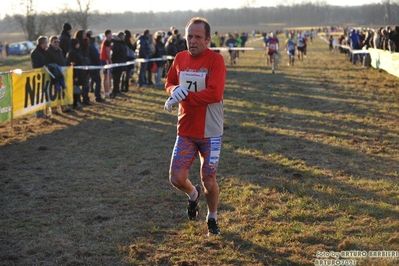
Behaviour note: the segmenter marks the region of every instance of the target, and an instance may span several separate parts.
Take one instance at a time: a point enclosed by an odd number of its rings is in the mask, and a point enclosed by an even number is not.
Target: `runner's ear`
[[[208,46],[210,44],[211,40],[211,36],[208,36],[205,41],[206,41],[206,45]]]

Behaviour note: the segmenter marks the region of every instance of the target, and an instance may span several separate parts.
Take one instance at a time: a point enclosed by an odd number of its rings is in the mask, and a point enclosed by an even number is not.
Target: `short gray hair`
[[[44,36],[39,36],[37,40],[37,45],[40,45],[46,42],[48,42],[48,37]]]

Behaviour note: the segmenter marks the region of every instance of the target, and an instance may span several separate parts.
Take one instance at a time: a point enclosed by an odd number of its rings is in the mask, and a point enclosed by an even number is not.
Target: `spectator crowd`
[[[95,102],[102,103],[107,99],[119,97],[130,91],[133,84],[137,92],[145,87],[163,85],[162,81],[165,77],[173,61],[174,56],[179,52],[187,49],[185,37],[173,26],[167,31],[156,31],[153,35],[147,28],[141,33],[132,34],[129,30],[120,31],[115,33],[108,29],[101,34],[94,35],[92,31],[80,29],[72,32],[72,24],[64,23],[59,35],[45,36],[39,36],[36,42],[36,47],[30,52],[32,68],[42,68],[49,65],[68,66],[74,66],[73,75],[74,92],[72,105],[54,108],[37,112],[37,117],[46,117],[50,114],[62,112],[69,112],[83,107],[92,105],[89,94],[90,92],[94,93]],[[372,48],[393,52],[399,52],[399,26],[385,26],[375,30],[370,28],[364,29],[347,27],[343,29],[344,34],[335,39],[332,33],[339,29],[335,28],[312,29],[304,32],[286,31],[286,38],[285,47],[288,52],[291,40],[297,50],[298,60],[302,61],[306,54],[306,43],[312,42],[317,33],[323,31],[329,44],[330,53],[337,51],[347,54],[349,60],[355,64],[359,61],[362,66],[369,66],[371,61],[368,54],[357,51]],[[239,33],[233,32],[222,35],[215,31],[211,38],[210,46],[218,53],[217,47],[227,46],[231,48],[236,47],[244,47],[249,37],[246,32]],[[240,56],[246,50],[232,49],[229,52],[230,65],[237,64]],[[269,54],[273,56],[268,43],[281,32],[277,30],[274,36],[258,32],[265,39],[265,46]],[[288,65],[293,65],[295,52],[288,53]],[[0,53],[7,49],[7,45],[0,44]],[[92,66],[88,69],[82,68],[82,66]],[[255,29],[252,33],[253,38],[256,33]],[[267,56],[267,65],[271,59]],[[274,74],[274,65],[272,70]]]
[[[355,64],[359,61],[361,65],[366,67],[370,66],[371,61],[369,55],[366,53],[362,53],[358,50],[366,50],[370,48],[379,49],[393,53],[399,52],[399,26],[387,26],[383,27],[380,27],[377,29],[368,28],[364,29],[348,27],[344,28],[344,34],[339,37],[337,41],[339,48],[340,52],[347,54],[349,61]]]
[[[94,35],[91,29],[72,31],[72,25],[66,21],[63,25],[59,35],[45,36],[39,36],[36,41],[36,47],[30,52],[31,65],[33,69],[47,67],[56,65],[60,67],[73,66],[73,104],[69,106],[60,106],[39,111],[35,114],[39,118],[47,118],[54,114],[70,112],[92,104],[89,92],[94,93],[94,100],[98,103],[103,103],[108,98],[113,99],[121,96],[130,91],[132,85],[138,93],[145,87],[163,85],[162,81],[166,76],[175,56],[179,52],[187,49],[186,40],[176,27],[172,27],[167,31],[156,31],[153,35],[147,28],[141,33],[132,34],[130,30],[119,31],[115,33],[108,29],[101,34]],[[217,31],[212,36],[211,47],[220,47],[226,45],[237,47],[244,47],[249,35],[245,33],[240,34],[236,32],[219,35]],[[234,39],[230,44],[225,41],[228,39]],[[239,55],[237,50],[237,62]]]
[[[80,29],[73,32],[71,23],[64,23],[59,35],[45,36],[39,36],[36,42],[36,47],[30,52],[32,68],[42,68],[49,65],[68,66],[73,66],[73,83],[74,87],[73,102],[72,106],[62,106],[37,112],[37,117],[47,117],[53,113],[68,112],[92,105],[91,98],[98,103],[104,103],[107,98],[114,99],[121,96],[130,91],[133,85],[137,93],[147,86],[162,86],[165,77],[177,53],[187,49],[186,40],[176,27],[172,27],[167,31],[157,31],[152,33],[147,28],[141,33],[132,34],[130,30],[119,31],[115,33],[108,29],[100,34],[94,35],[92,30],[86,30]],[[348,55],[349,60],[355,64],[359,61],[363,65],[371,64],[367,54],[353,51],[371,48],[381,49],[392,52],[399,52],[399,26],[391,27],[386,26],[375,30],[371,29],[343,28],[344,34],[335,40],[332,33],[338,28],[313,29],[306,31],[285,30],[286,41],[282,46],[288,53],[288,65],[294,65],[294,59],[298,56],[298,61],[302,61],[306,54],[307,43],[311,43],[318,32],[324,31],[331,53],[336,49]],[[220,34],[216,30],[211,37],[210,47],[219,53],[218,47],[245,47],[249,37],[247,33],[230,32],[225,34]],[[278,42],[277,35],[284,32],[277,30],[272,33],[257,32],[264,38],[265,47],[268,54],[266,64],[274,62],[273,54],[278,52]],[[237,64],[240,56],[246,49],[229,49],[229,57],[231,65]],[[256,31],[252,31],[252,37],[255,37]],[[90,92],[95,94],[90,98]],[[271,71],[274,73],[274,64]],[[0,49],[4,48],[0,43]]]

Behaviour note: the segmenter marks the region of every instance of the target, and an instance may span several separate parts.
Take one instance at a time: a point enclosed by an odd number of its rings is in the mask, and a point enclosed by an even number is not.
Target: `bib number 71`
[[[206,76],[206,73],[200,72],[180,72],[180,85],[186,87],[189,91],[193,92],[197,92],[201,91],[206,88],[205,80]]]
[[[190,92],[191,91],[197,92],[198,90],[197,85],[197,81],[187,81],[188,85],[187,88]]]

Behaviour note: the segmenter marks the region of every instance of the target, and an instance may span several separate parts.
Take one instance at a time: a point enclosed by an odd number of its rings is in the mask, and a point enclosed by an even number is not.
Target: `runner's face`
[[[205,32],[205,28],[203,23],[195,24],[191,23],[186,30],[186,34],[187,44],[189,52],[191,55],[196,56],[202,53],[207,47],[210,41],[211,37],[206,38]]]

